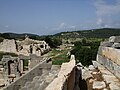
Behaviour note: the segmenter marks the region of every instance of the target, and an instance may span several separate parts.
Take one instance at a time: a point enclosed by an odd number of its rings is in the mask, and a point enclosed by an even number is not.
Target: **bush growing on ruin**
[[[13,57],[17,57],[18,55],[14,53],[4,52],[0,52],[0,61],[2,59],[3,55],[11,55]]]

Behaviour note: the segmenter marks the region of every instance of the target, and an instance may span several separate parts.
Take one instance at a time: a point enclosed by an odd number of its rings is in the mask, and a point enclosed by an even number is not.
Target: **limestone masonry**
[[[89,67],[83,66],[80,62],[76,64],[74,55],[71,55],[70,61],[62,64],[61,66],[59,65],[52,65],[52,63],[51,58],[46,57],[41,55],[49,51],[51,49],[45,41],[40,41],[29,39],[28,36],[25,40],[21,41],[13,40],[14,39],[10,40],[5,39],[4,41],[0,43],[0,51],[7,52],[12,52],[18,54],[18,57],[13,57],[9,55],[5,55],[0,62],[0,89],[3,90],[120,90],[120,80],[119,82],[120,76],[120,36],[113,36],[109,38],[109,41],[101,42],[97,55],[96,61],[93,61],[93,65],[89,65]],[[26,60],[27,61],[27,65],[25,65]]]
[[[13,40],[4,39],[3,42],[0,43],[0,51],[6,52],[10,52],[15,53],[19,55],[21,54],[24,55],[29,56],[30,54],[34,54],[38,56],[40,56],[44,53],[48,52],[50,50],[50,46],[44,41],[41,41],[30,39],[27,37],[26,36],[25,40],[21,41],[12,39]]]
[[[71,56],[70,62],[66,63],[63,63],[59,72],[57,78],[54,79],[53,82],[51,82],[45,90],[73,90],[74,89],[75,79],[75,57],[76,56],[72,55]]]
[[[113,36],[109,38],[109,41],[105,42],[101,42],[101,44],[99,48],[97,57],[97,61],[102,64],[116,76],[119,78],[120,78],[120,36]]]

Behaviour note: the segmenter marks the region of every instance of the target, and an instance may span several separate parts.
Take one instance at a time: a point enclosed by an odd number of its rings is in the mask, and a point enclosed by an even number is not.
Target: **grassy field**
[[[60,65],[65,62],[69,62],[69,56],[67,54],[69,50],[68,49],[62,50],[57,50],[55,49],[50,52],[50,53],[52,60],[52,64],[55,65]]]

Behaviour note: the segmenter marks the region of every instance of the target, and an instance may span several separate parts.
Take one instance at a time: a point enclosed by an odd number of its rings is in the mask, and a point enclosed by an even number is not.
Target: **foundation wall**
[[[42,61],[44,62],[41,62],[38,64],[28,72],[24,75],[22,76],[17,80],[8,86],[3,89],[6,90],[18,90],[25,85],[26,82],[31,81],[32,81],[35,76],[39,76],[42,75],[43,72],[47,73],[45,72],[48,72],[46,70],[50,71],[52,65],[51,61],[50,63],[46,63],[46,61]],[[46,71],[44,71],[44,70],[45,70]]]

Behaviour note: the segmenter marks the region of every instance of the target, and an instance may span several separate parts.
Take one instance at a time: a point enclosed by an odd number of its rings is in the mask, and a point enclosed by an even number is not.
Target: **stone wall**
[[[111,60],[101,55],[97,55],[97,61],[107,68],[107,69],[113,73],[116,77],[120,78],[120,66]]]
[[[71,57],[70,62],[66,63],[64,63],[62,64],[60,72],[58,73],[58,77],[54,79],[52,83],[50,84],[49,85],[45,90],[73,90],[75,82],[75,59],[74,55],[71,55]]]
[[[119,44],[120,40],[120,36],[114,37],[116,36],[111,36],[113,37],[110,37],[108,42],[105,42],[100,45],[97,56],[97,61],[102,64],[110,71],[117,77],[120,78],[120,48],[119,50],[120,46],[120,42]],[[117,46],[115,46],[116,44],[117,42]]]
[[[36,56],[35,54],[31,54],[30,56],[19,55],[18,58],[19,56],[20,60],[28,60],[29,61],[28,66],[29,69],[31,69],[39,63],[45,59],[48,59],[46,58],[42,59],[44,58],[40,56]]]
[[[9,39],[4,39],[3,42],[0,43],[0,51],[11,52],[16,53],[16,47],[15,40],[14,39],[8,40]]]
[[[6,90],[18,90],[25,85],[26,82],[31,81],[32,81],[35,76],[39,76],[43,74],[44,73],[48,73],[46,72],[50,71],[52,64],[51,62],[47,63],[46,62],[45,60],[43,61],[38,64],[24,75],[14,82],[8,86],[3,89]]]
[[[102,50],[100,55],[104,56],[105,57],[119,65],[120,65],[120,49],[116,49],[111,47],[101,47]]]
[[[32,54],[36,54],[34,55],[40,56],[45,53],[49,51],[50,50],[50,46],[44,41],[34,40],[27,37],[26,39],[21,41],[12,39],[11,40],[9,39],[4,39],[3,42],[0,43],[0,51],[6,52],[10,52],[15,53],[19,55],[21,54],[27,56],[31,55]]]

